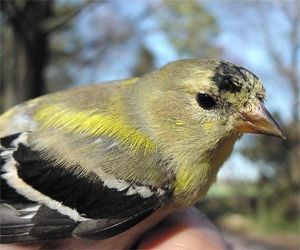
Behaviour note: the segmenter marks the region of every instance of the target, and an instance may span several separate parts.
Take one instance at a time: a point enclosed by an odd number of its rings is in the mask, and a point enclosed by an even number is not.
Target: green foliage
[[[160,22],[165,33],[169,38],[171,42],[179,52],[182,55],[196,57],[215,57],[219,52],[214,45],[214,40],[218,34],[219,30],[215,17],[205,9],[201,3],[195,0],[175,1],[165,0],[166,10],[162,15],[160,19]]]
[[[260,207],[257,214],[248,213],[243,215],[251,222],[251,229],[256,229],[258,233],[266,234],[276,232],[287,232],[291,233],[296,234],[300,233],[300,219],[299,214],[294,214],[293,219],[287,219],[284,215],[286,211],[286,207],[289,203],[285,198],[279,203],[275,204],[275,206],[266,206]]]
[[[296,234],[300,232],[300,216],[298,206],[298,194],[296,193],[292,195],[290,193],[290,189],[275,189],[271,186],[266,184],[262,186],[259,186],[255,183],[239,182],[241,183],[217,183],[208,194],[208,197],[198,204],[198,208],[222,227],[229,230],[243,231],[248,232],[254,230],[259,234],[267,234],[273,232],[279,233],[284,232]]]

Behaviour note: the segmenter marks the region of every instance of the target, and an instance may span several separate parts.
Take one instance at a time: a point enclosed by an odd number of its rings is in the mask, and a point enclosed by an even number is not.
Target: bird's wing
[[[83,166],[83,164],[101,164],[105,165],[106,161],[98,162],[93,158],[98,151],[100,157],[110,153],[116,157],[115,164],[122,165],[122,160],[126,168],[130,161],[124,155],[115,153],[120,150],[111,140],[104,137],[98,138],[99,148],[91,143],[92,153],[79,156],[66,167],[66,162],[56,159],[55,152],[43,147],[37,148],[33,142],[34,133],[28,132],[22,132],[1,138],[0,154],[1,176],[1,209],[0,234],[2,243],[10,242],[31,241],[42,239],[61,238],[72,235],[78,237],[97,239],[109,238],[126,230],[144,219],[166,203],[172,192],[170,185],[167,181],[158,185],[154,185],[145,178],[140,183],[133,178],[129,179],[130,173],[125,174],[126,178],[113,178],[111,173],[102,172],[109,167],[98,166],[95,171]],[[103,146],[107,146],[106,140],[108,140],[111,146],[105,149],[107,153],[103,154]],[[143,160],[131,163],[141,165]],[[121,171],[125,170],[120,167],[113,169]],[[71,142],[78,146],[76,140]],[[75,154],[81,154],[80,150]],[[86,161],[89,156],[91,160]]]

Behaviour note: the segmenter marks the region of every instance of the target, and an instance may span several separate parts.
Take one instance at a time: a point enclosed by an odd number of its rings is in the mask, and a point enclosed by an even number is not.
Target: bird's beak
[[[240,121],[236,129],[240,132],[245,133],[249,133],[262,134],[275,136],[280,137],[284,139],[286,139],[281,129],[275,120],[269,112],[261,102],[255,109],[249,112],[241,113],[241,123]]]

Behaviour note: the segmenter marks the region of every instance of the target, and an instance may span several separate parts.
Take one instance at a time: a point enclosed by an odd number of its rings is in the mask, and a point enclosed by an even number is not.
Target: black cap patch
[[[251,74],[254,78],[258,79],[254,74],[244,68],[237,65],[222,61],[221,61],[219,65],[215,68],[215,73],[211,78],[213,82],[217,85],[220,91],[224,91],[232,93],[236,93],[241,91],[242,87],[245,82],[249,81],[249,77],[247,75]]]

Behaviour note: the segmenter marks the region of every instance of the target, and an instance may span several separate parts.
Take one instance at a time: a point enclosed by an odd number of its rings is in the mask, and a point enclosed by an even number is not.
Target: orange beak
[[[276,136],[281,138],[286,139],[281,129],[275,120],[269,112],[261,102],[260,105],[255,109],[250,112],[245,113],[241,113],[241,116],[242,120],[237,127],[237,131],[244,133],[249,133],[262,134]]]

